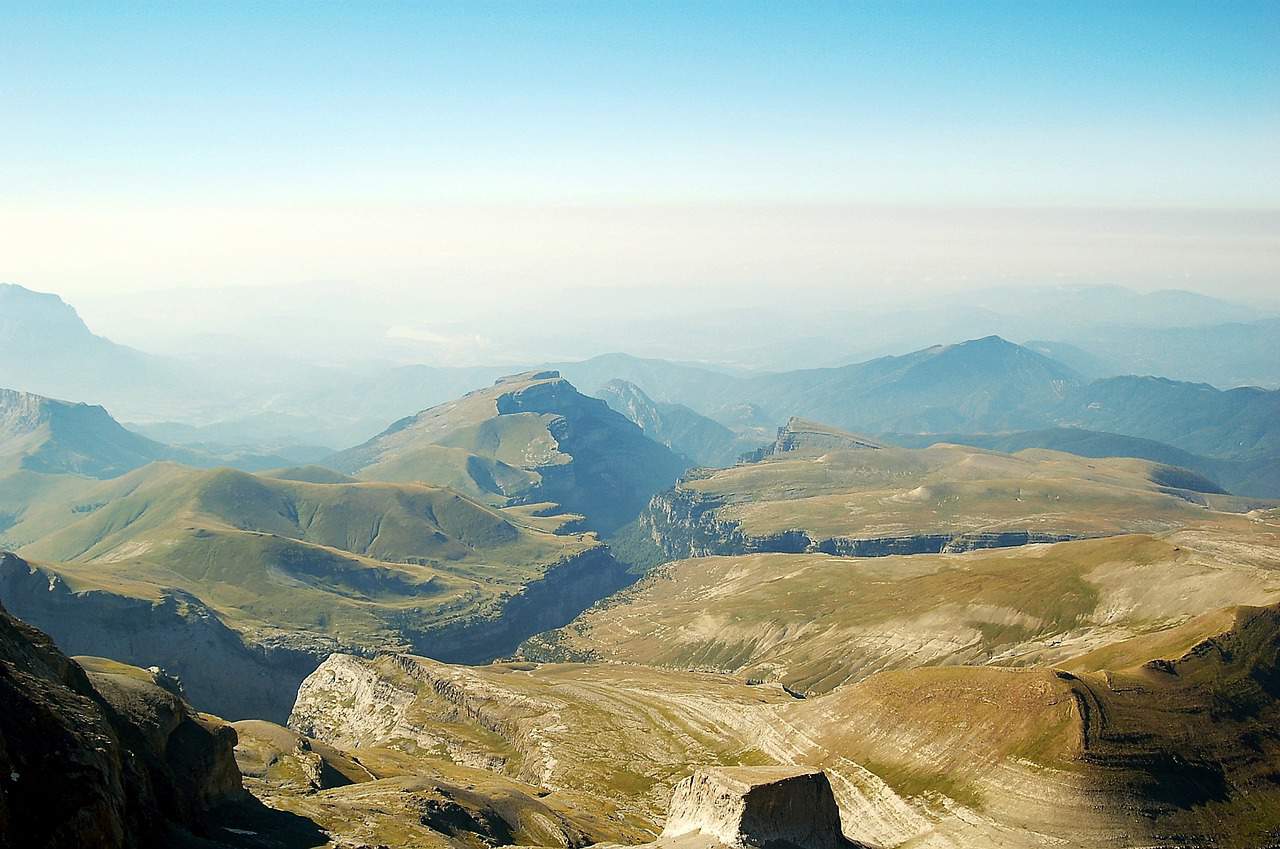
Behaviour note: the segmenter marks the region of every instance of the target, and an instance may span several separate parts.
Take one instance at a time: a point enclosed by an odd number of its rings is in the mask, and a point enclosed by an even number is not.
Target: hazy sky
[[[1266,295],[1280,276],[1280,5],[1274,2],[868,3],[65,3],[0,4],[0,279],[68,294],[192,286],[291,285],[321,280],[440,288],[707,282],[722,285],[909,287],[1065,279],[1155,287],[1178,285],[1223,294]]]

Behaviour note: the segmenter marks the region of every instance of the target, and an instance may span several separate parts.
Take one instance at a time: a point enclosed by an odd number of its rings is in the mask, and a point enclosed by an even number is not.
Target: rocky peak
[[[864,449],[871,450],[882,449],[882,445],[862,436],[844,431],[827,425],[792,416],[785,425],[779,428],[774,443],[743,456],[743,462],[756,462],[779,454],[803,451],[822,453],[835,450]]]
[[[842,835],[839,811],[828,779],[824,771],[792,766],[772,767],[727,767],[702,769],[680,782],[673,792],[669,816],[659,842],[696,833],[731,847],[766,847],[787,846],[802,849],[835,849],[853,845]]]

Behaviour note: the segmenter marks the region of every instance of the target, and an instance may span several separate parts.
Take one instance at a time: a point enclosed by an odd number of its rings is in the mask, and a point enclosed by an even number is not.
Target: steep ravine
[[[795,529],[767,535],[753,535],[746,532],[737,521],[718,518],[716,510],[726,505],[724,499],[678,486],[653,496],[639,520],[640,527],[663,551],[669,559],[756,553],[819,553],[855,557],[948,553],[1083,539],[1085,535],[1014,530],[992,532],[936,533],[867,537],[815,537],[805,530]]]
[[[196,707],[232,720],[254,717],[284,723],[292,707],[299,685],[333,652],[370,656],[381,650],[409,650],[450,663],[483,663],[512,652],[521,641],[539,632],[564,626],[589,606],[626,585],[631,578],[604,546],[567,558],[549,568],[540,579],[507,596],[482,613],[452,621],[439,627],[419,631],[410,619],[398,624],[399,638],[391,634],[383,644],[346,644],[320,634],[293,632],[243,635],[229,627],[220,616],[191,594],[171,589],[156,601],[100,590],[76,592],[58,575],[12,554],[0,554],[0,599],[16,615],[49,633],[68,653],[107,656],[142,667],[159,666],[179,678]]]

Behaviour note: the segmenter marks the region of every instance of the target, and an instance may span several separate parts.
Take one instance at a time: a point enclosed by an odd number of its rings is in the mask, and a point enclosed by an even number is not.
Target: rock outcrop
[[[829,780],[823,771],[799,767],[781,766],[777,767],[724,767],[699,770],[678,784],[673,794],[669,817],[661,835],[662,839],[675,838],[694,833],[713,838],[730,847],[796,847],[800,849],[832,849],[853,845],[842,836],[839,812]]]
[[[792,416],[785,425],[779,428],[774,442],[742,456],[742,462],[758,462],[766,458],[782,454],[802,451],[816,453],[835,450],[879,450],[884,446],[860,435],[850,433],[816,422],[806,420]]]
[[[90,672],[58,650],[47,636],[0,609],[0,785],[0,847],[120,848],[176,845],[184,832],[202,832],[214,806],[244,797],[233,753],[236,737],[232,729],[216,719],[195,713],[176,692],[171,682],[148,671],[107,661],[89,660]]]

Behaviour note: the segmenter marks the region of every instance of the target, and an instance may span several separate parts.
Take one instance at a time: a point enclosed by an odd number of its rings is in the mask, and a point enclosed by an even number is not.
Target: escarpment
[[[760,553],[823,553],[837,556],[858,557],[945,553],[1061,542],[1089,537],[1094,535],[1026,530],[986,531],[966,531],[858,537],[815,535],[803,529],[791,529],[767,534],[753,534],[744,530],[740,521],[720,517],[717,511],[728,503],[724,498],[706,495],[677,487],[653,496],[639,521],[642,529],[662,550],[669,559]]]
[[[674,790],[667,821],[661,835],[664,840],[695,834],[713,839],[729,847],[760,849],[782,845],[804,849],[836,849],[854,845],[842,835],[839,811],[828,778],[821,770],[785,766],[765,767],[712,768],[699,770],[680,782]]]
[[[212,713],[234,719],[246,717],[286,718],[298,685],[338,645],[313,636],[297,637],[281,633],[257,643],[246,640],[196,597],[179,590],[170,590],[154,600],[101,590],[77,592],[58,574],[11,554],[0,555],[0,599],[17,615],[49,633],[70,653],[105,656],[144,667],[157,666],[171,671],[183,681],[188,695],[195,704]]]
[[[80,849],[89,846],[111,849],[175,845],[183,831],[201,832],[210,826],[211,812],[221,804],[243,799],[240,776],[234,760],[235,731],[215,718],[195,713],[167,680],[146,671],[108,661],[86,659],[84,668],[58,650],[47,636],[0,609],[0,775],[0,846]]]

